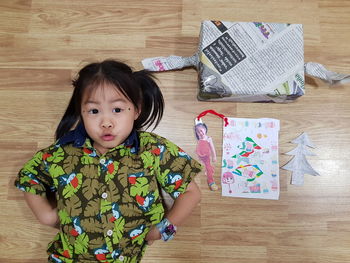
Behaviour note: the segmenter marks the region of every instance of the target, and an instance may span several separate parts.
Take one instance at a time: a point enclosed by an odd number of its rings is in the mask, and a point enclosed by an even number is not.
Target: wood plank
[[[142,69],[141,60],[146,57],[175,55],[190,56],[197,52],[200,24],[203,20],[286,22],[303,24],[305,62],[320,62],[330,70],[350,74],[350,2],[346,0],[279,0],[253,1],[205,0],[196,1],[184,0],[132,0],[128,1],[92,0],[1,0],[0,7],[0,158],[2,162],[0,169],[0,263],[34,263],[47,262],[46,247],[57,231],[39,224],[24,201],[23,194],[13,186],[18,171],[35,152],[53,143],[55,130],[71,95],[71,80],[82,66],[92,61],[114,58],[126,62],[136,70]],[[142,262],[187,263],[201,262],[254,263],[350,263],[349,247],[350,243],[350,186],[348,166],[350,161],[350,94],[349,83],[332,87],[318,79],[306,77],[306,94],[293,103],[279,104],[216,102],[202,102],[197,100],[198,82],[196,69],[190,69],[155,74],[162,90],[166,104],[163,120],[154,131],[179,145],[192,156],[196,157],[195,149],[196,141],[193,129],[194,119],[201,111],[212,109],[231,117],[254,118],[278,118],[281,122],[279,149],[280,166],[293,158],[284,154],[296,146],[289,141],[306,131],[316,146],[308,160],[321,176],[306,175],[304,185],[299,187],[290,184],[291,172],[280,170],[281,193],[279,201],[222,197],[220,190],[212,193],[208,188],[205,175],[195,178],[201,189],[202,201],[179,231],[177,237],[169,243],[157,242],[149,247]],[[220,182],[222,132],[222,120],[208,115],[205,120],[217,149],[218,161],[215,165],[215,181]]]

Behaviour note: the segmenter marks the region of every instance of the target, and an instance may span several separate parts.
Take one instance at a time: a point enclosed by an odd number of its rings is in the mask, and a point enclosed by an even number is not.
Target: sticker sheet
[[[279,171],[278,146],[279,120],[266,118],[260,119],[228,118],[228,125],[224,126],[223,135],[222,174],[221,172],[222,196],[249,198],[279,199]]]

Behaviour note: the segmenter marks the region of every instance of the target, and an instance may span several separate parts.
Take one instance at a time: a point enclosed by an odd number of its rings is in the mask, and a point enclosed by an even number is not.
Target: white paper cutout
[[[309,163],[306,158],[306,156],[313,156],[317,155],[313,153],[307,147],[315,148],[314,144],[312,143],[307,134],[307,133],[303,132],[300,136],[290,142],[298,144],[296,148],[284,154],[295,156],[290,161],[280,168],[287,170],[292,171],[291,184],[296,185],[304,185],[304,174],[309,174],[315,176],[321,175],[315,170],[313,168]]]

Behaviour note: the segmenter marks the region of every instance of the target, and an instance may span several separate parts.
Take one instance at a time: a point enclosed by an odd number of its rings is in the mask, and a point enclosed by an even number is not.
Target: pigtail
[[[90,75],[90,68],[96,64],[92,64],[84,68],[80,71],[76,79],[72,80],[72,85],[74,89],[73,93],[65,112],[56,130],[55,135],[57,141],[59,139],[71,130],[77,123],[80,119],[80,113],[81,101],[84,88],[86,84],[83,83],[86,75]]]
[[[139,118],[135,121],[134,128],[139,129],[144,127],[148,128],[152,125],[154,125],[154,129],[157,127],[163,115],[164,109],[164,101],[163,96],[159,87],[155,81],[155,77],[148,71],[144,70],[133,72],[133,77],[137,84],[140,86],[142,95],[142,103],[140,111],[141,112]]]
[[[55,136],[56,140],[60,139],[60,138],[72,129],[78,121],[80,117],[76,113],[75,100],[73,95],[61,120],[57,127],[55,134]]]

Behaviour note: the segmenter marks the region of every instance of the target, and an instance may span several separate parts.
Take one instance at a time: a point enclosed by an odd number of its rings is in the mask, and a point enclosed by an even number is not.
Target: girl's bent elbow
[[[201,201],[201,192],[199,191],[196,196],[196,202],[198,205]]]
[[[191,193],[192,199],[196,204],[200,203],[201,199],[201,192],[198,186],[195,182],[192,182],[189,184],[188,191]]]
[[[58,221],[58,219],[57,214],[53,213],[46,213],[38,216],[38,218],[39,222],[43,225],[54,227],[57,225]]]

